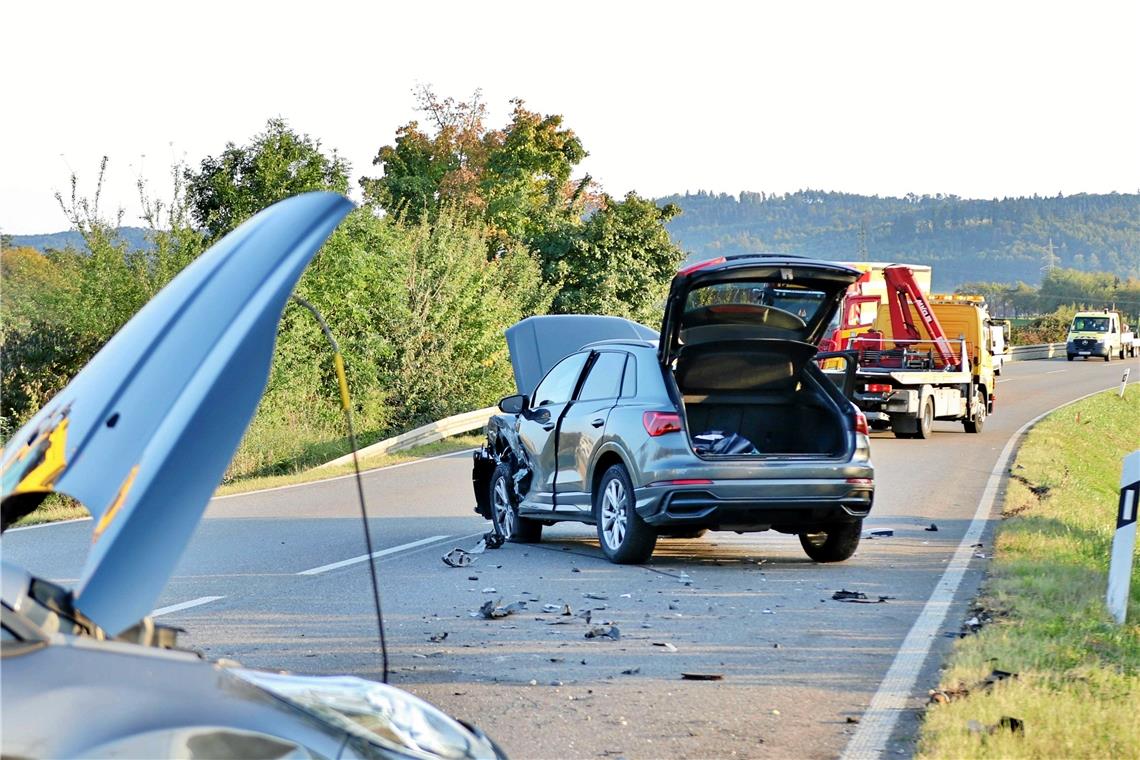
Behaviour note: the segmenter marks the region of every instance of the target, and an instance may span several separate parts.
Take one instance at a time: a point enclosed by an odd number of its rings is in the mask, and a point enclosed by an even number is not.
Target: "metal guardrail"
[[[378,442],[358,450],[358,456],[362,457],[399,451],[434,442],[459,434],[482,428],[490,416],[498,412],[498,407],[490,407],[452,416],[417,428],[411,431]],[[1008,362],[1051,358],[1065,355],[1065,343],[1047,344],[1011,347],[1004,360]],[[329,467],[352,462],[351,453],[319,465],[316,469]]]
[[[398,451],[438,441],[442,439],[481,428],[487,423],[489,417],[499,411],[497,407],[489,407],[452,416],[417,428],[403,434],[386,439],[360,449],[357,453],[361,457]],[[318,466],[316,470],[353,461],[350,453]]]
[[[1066,343],[1056,343],[1019,346],[1010,347],[1005,357],[1006,362],[1046,359],[1065,356],[1066,350]]]

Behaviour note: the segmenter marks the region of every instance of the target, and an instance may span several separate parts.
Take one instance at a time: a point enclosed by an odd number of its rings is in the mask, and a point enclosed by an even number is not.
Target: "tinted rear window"
[[[759,323],[791,329],[811,322],[818,312],[829,304],[829,298],[824,292],[790,283],[782,283],[737,281],[712,285],[691,291],[687,297],[682,323],[683,327],[695,327],[710,324],[744,324]]]

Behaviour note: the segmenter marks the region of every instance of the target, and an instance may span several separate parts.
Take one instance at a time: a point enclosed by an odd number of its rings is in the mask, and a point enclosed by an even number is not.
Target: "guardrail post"
[[[1119,392],[1119,397],[1123,398],[1125,391],[1130,372],[1130,368],[1126,368],[1123,373]]]
[[[1106,600],[1109,611],[1118,623],[1123,625],[1126,618],[1137,529],[1137,512],[1140,508],[1140,449],[1125,457],[1122,470],[1120,496],[1116,527],[1112,546]]]

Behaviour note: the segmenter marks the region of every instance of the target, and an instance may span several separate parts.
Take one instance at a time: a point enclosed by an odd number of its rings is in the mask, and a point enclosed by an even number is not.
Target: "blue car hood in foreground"
[[[300,274],[334,228],[352,208],[351,201],[332,193],[310,193],[279,202],[241,225],[190,264],[128,322],[62,391],[11,438],[3,453],[0,491],[5,523],[46,492],[60,492],[80,500],[94,516],[92,546],[75,593],[74,606],[112,636],[147,616],[163,589],[243,435],[267,383],[279,319]]]

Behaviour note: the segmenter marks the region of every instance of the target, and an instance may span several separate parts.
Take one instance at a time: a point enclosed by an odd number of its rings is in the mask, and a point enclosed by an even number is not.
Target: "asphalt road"
[[[893,530],[893,537],[864,540],[854,558],[836,566],[809,562],[793,536],[713,532],[698,540],[662,540],[650,565],[618,567],[603,560],[590,526],[548,527],[542,544],[489,551],[468,569],[448,568],[439,557],[454,546],[470,548],[489,526],[472,512],[469,454],[459,454],[367,473],[365,485],[380,573],[392,682],[487,730],[513,757],[834,757],[870,746],[893,756],[912,754],[918,715],[985,572],[995,515],[985,511],[973,522],[989,480],[1002,493],[1005,479],[992,475],[1004,447],[1021,425],[1062,403],[1118,383],[1124,367],[1138,364],[1059,361],[1009,364],[998,386],[997,410],[981,435],[967,435],[959,424],[938,423],[932,440],[896,440],[888,433],[873,434],[878,494],[866,530]],[[158,605],[162,620],[189,629],[182,641],[212,657],[231,657],[253,667],[380,677],[381,666],[354,481],[340,480],[215,499]],[[87,521],[9,532],[2,540],[3,557],[47,578],[74,582],[81,570],[91,529]],[[527,610],[495,621],[473,615],[485,600],[527,601]],[[881,604],[845,604],[830,599],[841,588],[890,598]],[[901,719],[884,722],[883,695],[901,685]],[[543,611],[544,605],[566,605],[592,616],[591,623]],[[584,638],[591,626],[607,622],[617,625],[621,638]],[[720,681],[682,681],[686,672],[721,675]],[[945,584],[956,562],[963,572],[960,586]]]

